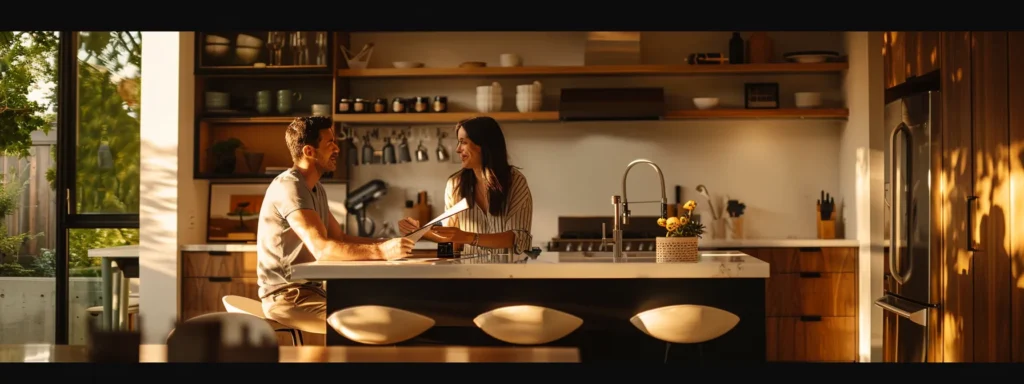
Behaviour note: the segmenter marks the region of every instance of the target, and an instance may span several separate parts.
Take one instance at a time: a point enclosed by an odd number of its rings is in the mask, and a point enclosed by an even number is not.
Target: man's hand
[[[398,222],[399,229],[403,236],[408,235],[416,230],[420,227],[419,221],[410,217],[408,217]]]
[[[471,243],[473,240],[473,236],[471,233],[465,232],[455,227],[436,227],[430,231],[436,238],[437,242],[448,242],[464,244]]]
[[[385,260],[393,260],[403,258],[411,254],[415,242],[410,239],[403,237],[398,237],[378,243],[378,247],[382,255]]]

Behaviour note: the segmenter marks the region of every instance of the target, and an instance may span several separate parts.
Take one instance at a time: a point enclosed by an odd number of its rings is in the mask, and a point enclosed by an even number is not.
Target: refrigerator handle
[[[901,208],[908,202],[897,200],[897,196],[900,192],[901,186],[896,183],[897,156],[896,147],[897,137],[901,131],[904,135],[907,143],[911,140],[909,127],[905,123],[901,123],[892,130],[890,137],[890,185],[889,192],[893,196],[889,199],[892,204],[890,211],[890,235],[889,258],[889,266],[890,272],[895,280],[900,284],[905,284],[911,275],[913,263],[908,263],[908,269],[905,274],[899,272],[900,268],[898,261],[901,259],[900,255],[899,232],[900,226],[908,224],[898,220]],[[904,147],[904,155],[908,157],[908,163],[912,163],[912,153]],[[903,172],[909,172],[908,169]]]
[[[966,214],[967,242],[967,251],[980,251],[982,250],[975,247],[975,243],[973,237],[973,225],[972,221],[973,202],[979,198],[976,196],[968,196],[966,203]]]

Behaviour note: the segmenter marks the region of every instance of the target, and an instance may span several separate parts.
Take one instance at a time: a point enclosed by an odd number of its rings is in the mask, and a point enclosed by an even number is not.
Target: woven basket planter
[[[698,237],[656,237],[656,262],[660,263],[673,262],[699,262],[698,243]]]

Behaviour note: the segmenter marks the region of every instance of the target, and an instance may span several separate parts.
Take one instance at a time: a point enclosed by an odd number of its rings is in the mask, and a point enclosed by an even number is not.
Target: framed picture
[[[745,83],[745,109],[777,109],[780,107],[779,98],[779,87],[778,83]]]
[[[260,211],[269,183],[210,183],[207,218],[207,242],[255,242],[258,228]],[[328,205],[331,212],[341,225],[344,232],[347,219],[347,211],[345,207],[345,201],[347,197],[347,184],[341,183],[322,184],[328,197]]]

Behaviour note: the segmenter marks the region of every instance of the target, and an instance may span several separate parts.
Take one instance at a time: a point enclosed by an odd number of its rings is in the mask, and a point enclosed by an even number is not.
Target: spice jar
[[[383,98],[377,98],[373,106],[373,112],[376,113],[383,113],[387,112],[387,100]]]
[[[415,97],[414,110],[416,113],[428,112],[429,108],[429,101],[428,97]]]
[[[393,99],[391,111],[395,113],[401,113],[406,112],[406,101],[401,98],[397,97]]]
[[[339,113],[351,113],[353,107],[352,102],[351,100],[346,98],[342,98],[339,103],[338,108]]]
[[[369,106],[366,100],[361,98],[356,98],[352,108],[353,112],[358,113],[364,113],[369,110]]]
[[[435,96],[433,104],[433,109],[432,107],[433,112],[447,112],[447,96]]]

